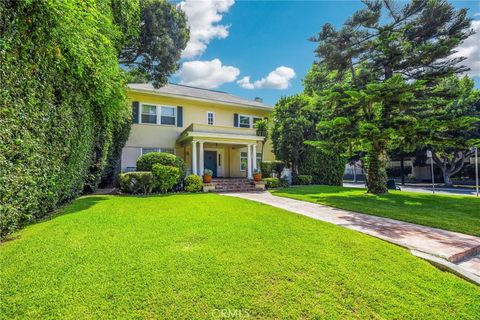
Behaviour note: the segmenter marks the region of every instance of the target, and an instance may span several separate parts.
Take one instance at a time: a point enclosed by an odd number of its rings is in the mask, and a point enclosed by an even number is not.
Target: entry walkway
[[[259,193],[227,193],[223,195],[237,197],[252,200],[300,214],[319,220],[331,223],[361,232],[410,249],[415,254],[436,264],[440,264],[469,279],[480,284],[480,242],[480,238],[473,236],[395,220],[352,212],[340,209],[293,199],[275,196],[266,191]]]

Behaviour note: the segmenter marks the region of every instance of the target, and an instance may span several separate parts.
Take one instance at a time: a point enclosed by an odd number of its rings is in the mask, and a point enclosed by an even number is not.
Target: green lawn
[[[91,196],[79,199],[64,209],[62,214],[48,221],[29,226],[0,247],[0,318],[43,319],[53,318],[76,319],[115,319],[170,318],[180,319],[219,318],[224,315],[248,315],[252,318],[279,318],[474,319],[480,314],[480,288],[449,273],[440,271],[424,261],[414,257],[407,250],[366,235],[254,202],[211,194],[182,195],[141,197]]]
[[[309,186],[295,187],[271,191],[274,195],[312,202],[362,213],[394,219],[473,235],[480,236],[480,199],[469,196],[455,196],[399,191],[391,191],[386,195],[377,196],[366,193],[366,189],[315,185]]]

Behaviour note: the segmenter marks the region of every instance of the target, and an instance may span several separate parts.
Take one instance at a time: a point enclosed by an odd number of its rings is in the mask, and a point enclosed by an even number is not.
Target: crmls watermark
[[[235,309],[226,308],[224,309],[214,309],[212,312],[212,317],[215,319],[229,318],[234,319],[243,319],[251,317],[248,311],[249,310]]]

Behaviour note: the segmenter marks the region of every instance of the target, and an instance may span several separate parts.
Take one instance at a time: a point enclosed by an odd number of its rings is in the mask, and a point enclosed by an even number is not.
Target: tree
[[[177,9],[175,5],[165,0],[140,0],[140,6],[139,19],[135,21],[138,32],[126,32],[125,43],[122,47],[119,58],[120,63],[131,69],[137,69],[132,74],[142,79],[147,79],[153,82],[154,87],[159,87],[167,83],[169,76],[178,69],[178,61],[189,39],[189,32],[185,15],[181,10]],[[117,12],[116,21],[123,24],[123,15],[115,10],[113,12]],[[119,0],[113,3],[119,3],[114,8],[121,7],[123,1]]]
[[[316,52],[321,68],[336,73],[343,85],[342,92],[349,97],[335,101],[331,106],[330,115],[319,127],[323,139],[335,145],[354,142],[367,151],[366,160],[368,179],[368,192],[376,194],[386,193],[386,165],[388,149],[396,147],[404,141],[411,141],[422,129],[421,116],[429,107],[428,101],[436,94],[431,88],[445,77],[468,69],[459,64],[465,58],[451,58],[455,48],[472,33],[465,9],[455,10],[453,6],[445,1],[437,0],[414,0],[408,4],[401,6],[392,0],[365,1],[366,8],[358,11],[346,21],[341,29],[337,30],[330,24],[325,24],[319,34],[311,40],[318,42]],[[343,141],[338,140],[338,134],[330,133],[349,125],[353,129],[343,136]],[[338,116],[338,112],[346,116]]]
[[[455,77],[451,77],[446,79],[437,86],[436,90],[442,93],[443,97],[439,98],[433,109],[424,120],[429,129],[426,133],[426,140],[424,144],[428,148],[433,149],[433,159],[435,163],[442,171],[445,185],[452,186],[451,176],[459,172],[463,167],[467,159],[474,155],[470,148],[480,139],[480,90],[474,90],[474,81],[466,77],[459,79]],[[452,96],[457,98],[454,100],[449,99]]]
[[[255,122],[254,126],[256,130],[256,135],[260,137],[264,137],[264,139],[262,141],[261,152],[262,160],[263,162],[264,149],[265,143],[268,139],[269,138],[269,134],[268,121],[265,119],[263,119],[256,122]]]

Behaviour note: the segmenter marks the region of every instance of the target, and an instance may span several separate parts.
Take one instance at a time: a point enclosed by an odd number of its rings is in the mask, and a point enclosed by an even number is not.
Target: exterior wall
[[[191,145],[182,146],[175,143],[181,134],[191,123],[207,124],[207,111],[214,112],[215,116],[213,130],[221,132],[222,130],[228,132],[228,128],[234,128],[233,118],[234,114],[255,116],[263,118],[271,116],[271,111],[244,107],[237,107],[199,101],[194,101],[180,98],[164,97],[155,94],[139,93],[130,91],[128,94],[130,101],[137,101],[141,103],[171,106],[183,106],[183,126],[179,127],[171,125],[145,124],[133,124],[131,130],[130,135],[122,152],[122,156],[121,165],[122,171],[131,170],[136,166],[136,162],[141,153],[141,148],[163,148],[175,150],[175,154],[183,158],[186,162],[189,169],[191,168]],[[218,147],[223,150],[224,158],[224,176],[241,177],[247,176],[245,172],[240,171],[240,155],[239,146],[230,146],[227,141],[224,146]],[[271,145],[269,141],[264,148],[264,160],[274,160],[274,156],[271,150]],[[261,153],[261,143],[257,143],[257,152]],[[206,143],[204,148],[208,150],[208,144]],[[199,157],[197,154],[197,162]]]

